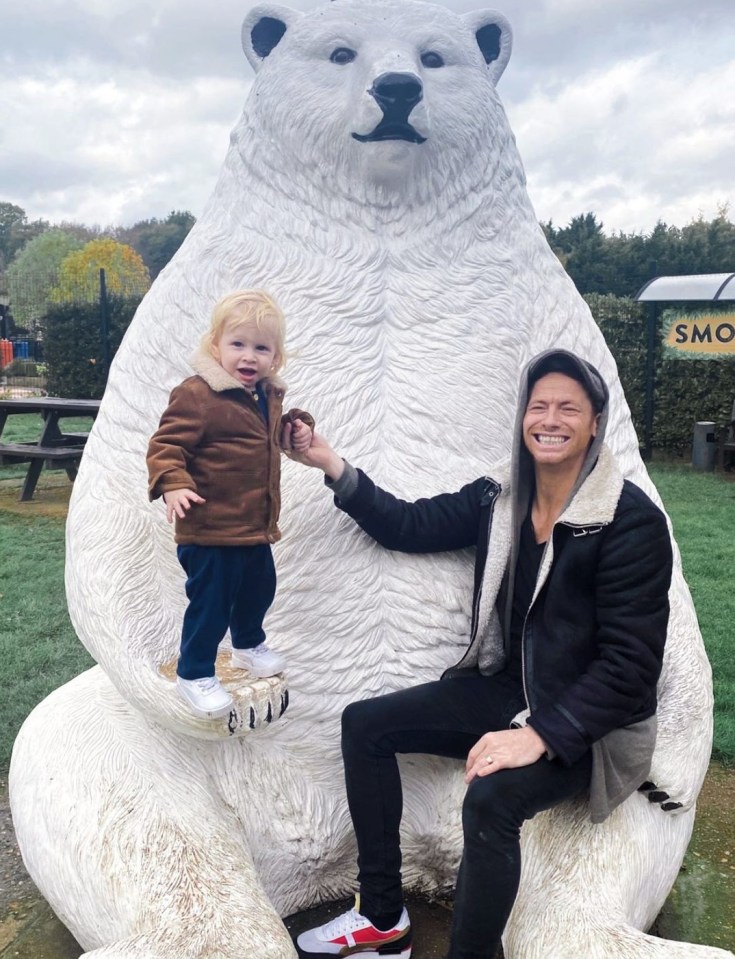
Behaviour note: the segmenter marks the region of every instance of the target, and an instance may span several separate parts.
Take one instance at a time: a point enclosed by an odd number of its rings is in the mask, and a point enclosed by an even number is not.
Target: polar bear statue
[[[526,192],[521,162],[495,86],[510,57],[511,31],[504,17],[490,10],[461,16],[421,0],[334,0],[303,14],[277,5],[258,5],[244,20],[243,45],[256,77],[212,197],[188,239],[144,300],[120,349],[73,494],[68,526],[67,591],[74,627],[99,664],[48,697],[28,718],[17,740],[11,771],[12,806],[20,846],[31,876],[91,959],[290,959],[295,953],[280,917],[354,890],[355,851],[342,783],[338,733],[340,711],[349,701],[428,680],[457,659],[468,637],[472,577],[470,555],[406,556],[382,552],[334,508],[315,471],[284,463],[283,541],[275,548],[280,590],[266,625],[271,639],[288,657],[289,710],[285,682],[222,672],[238,703],[228,720],[197,720],[183,706],[171,681],[184,603],[183,580],[161,504],[146,501],[145,449],[172,387],[183,378],[214,301],[231,289],[255,286],[270,289],[286,309],[294,358],[286,370],[291,403],[309,409],[341,452],[405,498],[451,490],[481,474],[508,451],[519,369],[532,355],[553,345],[578,351],[602,370],[612,389],[611,444],[628,475],[653,495],[611,355],[587,309],[545,241]],[[675,879],[688,842],[711,743],[711,678],[689,595],[677,568],[661,696],[653,796],[635,794],[601,826],[590,825],[582,802],[539,816],[524,828],[525,865],[519,897],[504,938],[507,959],[724,957],[730,952],[646,936]],[[403,761],[406,803],[403,827],[406,884],[428,894],[452,888],[461,847],[462,776],[458,763],[410,756]]]

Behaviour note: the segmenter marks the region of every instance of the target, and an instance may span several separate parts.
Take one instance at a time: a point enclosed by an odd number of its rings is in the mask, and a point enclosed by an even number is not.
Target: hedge
[[[107,377],[101,331],[99,303],[67,302],[49,307],[42,321],[44,340],[44,357],[47,368],[47,389],[50,395],[83,399],[100,399],[104,391]],[[109,357],[113,358],[142,297],[124,297],[108,296]]]
[[[664,354],[660,336],[656,338],[653,444],[656,449],[672,454],[689,456],[691,448],[694,422],[713,421],[718,432],[729,422],[735,396],[735,359],[709,359],[677,358]],[[645,369],[646,349],[646,308],[635,301],[610,295],[591,294],[584,297],[617,363],[620,377],[641,445],[644,437]]]

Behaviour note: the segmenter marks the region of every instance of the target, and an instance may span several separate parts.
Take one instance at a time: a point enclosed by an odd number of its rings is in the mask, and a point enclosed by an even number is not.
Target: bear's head
[[[266,151],[267,163],[274,173],[305,178],[313,189],[372,204],[390,201],[392,194],[400,192],[403,205],[412,195],[415,201],[433,202],[457,181],[472,191],[485,179],[488,163],[486,145],[498,135],[504,142],[509,133],[494,88],[510,57],[512,41],[509,23],[493,10],[459,16],[438,5],[409,0],[398,6],[388,0],[338,0],[305,14],[274,5],[257,5],[246,17],[241,34],[244,50],[257,75],[243,122],[234,135],[246,162],[252,142]]]

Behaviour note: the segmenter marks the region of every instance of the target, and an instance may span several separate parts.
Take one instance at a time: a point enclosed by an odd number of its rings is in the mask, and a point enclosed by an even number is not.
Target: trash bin
[[[4,338],[0,340],[0,368],[6,367],[13,361],[14,355],[13,344],[7,339]]]
[[[717,442],[714,422],[703,421],[694,423],[692,454],[692,467],[700,471],[713,472],[715,468],[717,449]]]

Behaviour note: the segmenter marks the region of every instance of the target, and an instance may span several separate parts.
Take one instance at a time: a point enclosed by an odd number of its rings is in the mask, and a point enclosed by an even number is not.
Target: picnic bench
[[[100,404],[99,400],[81,400],[53,397],[27,397],[0,400],[0,465],[28,462],[29,466],[19,500],[26,501],[32,499],[42,468],[64,469],[72,483],[76,477],[88,434],[84,433],[64,433],[60,428],[59,421],[63,418],[96,417]],[[9,415],[38,412],[43,420],[43,428],[37,442],[29,443],[2,443],[1,438]]]
[[[729,422],[720,434],[719,453],[719,463],[720,469],[727,470],[731,469],[735,455],[735,402],[734,400]]]

